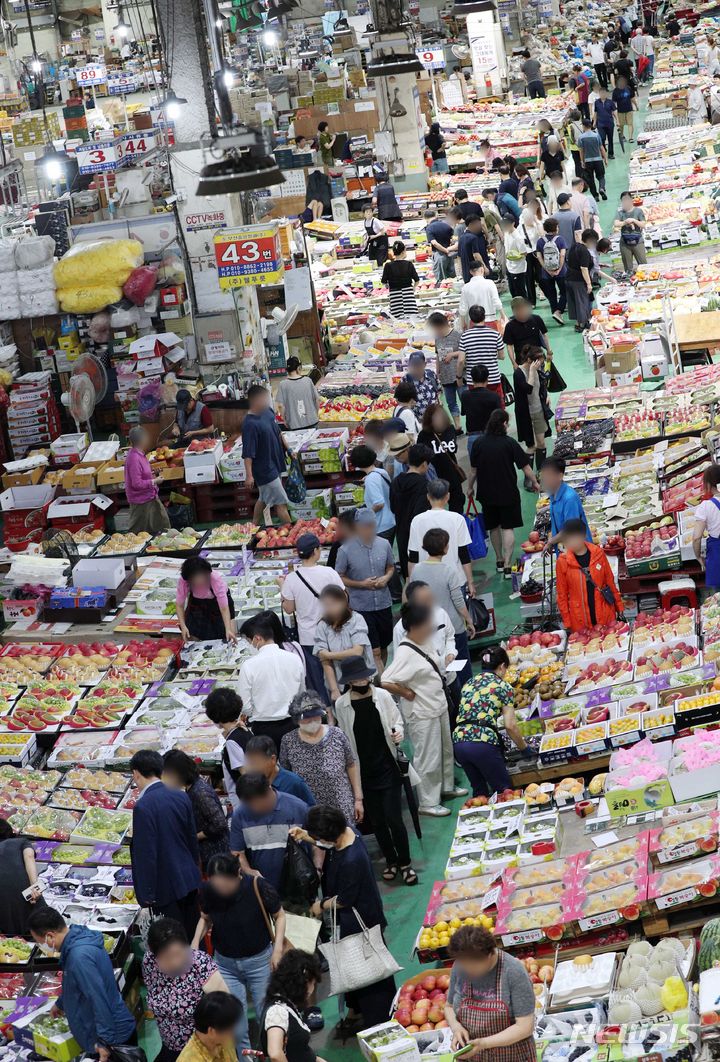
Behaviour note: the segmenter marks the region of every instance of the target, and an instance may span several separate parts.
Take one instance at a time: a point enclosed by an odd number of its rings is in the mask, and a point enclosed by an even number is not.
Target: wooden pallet
[[[219,483],[217,484],[199,484],[191,486],[197,521],[201,523],[213,523],[219,521],[237,522],[251,518],[257,493],[249,491],[243,484],[229,483]]]

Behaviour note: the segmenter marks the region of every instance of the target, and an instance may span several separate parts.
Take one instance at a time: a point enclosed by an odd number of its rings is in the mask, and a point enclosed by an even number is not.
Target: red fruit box
[[[439,921],[448,921],[455,917],[475,917],[483,913],[493,911],[497,903],[493,894],[498,882],[498,875],[494,873],[476,876],[455,882],[439,881],[434,883],[423,922],[423,926],[430,926]],[[484,903],[486,898],[493,902]]]
[[[499,910],[494,932],[499,937],[505,947],[521,947],[527,944],[548,941],[557,942],[573,934],[574,928],[570,921],[566,921],[563,906],[567,906],[568,898],[572,895],[569,889],[560,902],[517,910],[506,908]]]
[[[702,898],[710,898],[716,896],[720,879],[720,857],[710,856],[705,859],[693,861],[660,870],[650,875],[648,885],[648,898],[657,910],[664,910],[688,904]]]
[[[568,888],[572,885],[575,877],[578,855],[569,856],[525,865],[507,867],[502,874],[503,896],[509,897],[517,890],[536,886],[546,882],[563,882]]]
[[[645,860],[640,866],[632,858],[622,862],[617,863],[601,868],[593,868],[585,864],[580,864],[576,867],[575,882],[575,894],[590,897],[602,892],[608,892],[631,885],[644,887],[647,879],[647,864]]]
[[[44,656],[57,657],[63,654],[67,646],[60,643],[35,643],[31,644],[11,643],[0,649],[0,657],[8,657],[19,658],[29,656]]]
[[[648,879],[646,871],[641,868],[635,879],[615,888],[588,893],[583,891],[583,886],[578,879],[574,893],[570,897],[565,909],[567,922],[576,924],[579,931],[583,933],[625,921],[632,922],[636,921],[647,911]]]
[[[704,856],[716,851],[718,847],[718,812],[709,812],[649,831],[649,850],[652,862],[657,866],[683,861],[700,855]]]

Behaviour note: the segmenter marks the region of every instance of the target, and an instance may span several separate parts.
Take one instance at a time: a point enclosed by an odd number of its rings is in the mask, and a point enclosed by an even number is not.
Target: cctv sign
[[[420,61],[426,68],[434,70],[440,69],[444,69],[446,65],[443,48],[437,49],[420,50],[416,53]]]

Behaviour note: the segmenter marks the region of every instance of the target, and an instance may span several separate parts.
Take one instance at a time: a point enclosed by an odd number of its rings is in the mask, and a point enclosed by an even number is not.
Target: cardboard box
[[[124,581],[126,573],[123,558],[98,558],[79,559],[74,568],[72,574],[72,582],[74,587],[93,587],[97,586],[112,590],[117,588]]]
[[[205,450],[194,452],[187,449],[183,456],[183,463],[187,482],[208,481],[204,480],[191,479],[188,473],[203,468],[212,468],[214,477],[214,471],[223,455],[223,449],[221,440],[217,440],[214,446]]]
[[[54,493],[54,488],[46,484],[36,484],[38,485],[12,487],[0,493],[0,508],[3,512],[26,513],[41,509],[50,503]]]
[[[609,350],[605,352],[604,359],[606,372],[615,375],[621,375],[634,372],[638,366],[638,347],[634,346],[631,350],[623,351]]]
[[[97,485],[98,489],[109,486],[124,486],[125,478],[124,461],[113,460],[105,463],[98,472],[97,477]]]
[[[113,505],[112,500],[103,495],[95,495],[77,495],[61,497],[52,502],[48,509],[48,520],[53,526],[72,532],[81,529],[95,528],[103,530],[105,526],[105,512]]]
[[[24,472],[17,472],[11,473],[7,472],[2,475],[2,486],[6,489],[21,486],[31,486],[40,483],[47,467],[43,465]]]

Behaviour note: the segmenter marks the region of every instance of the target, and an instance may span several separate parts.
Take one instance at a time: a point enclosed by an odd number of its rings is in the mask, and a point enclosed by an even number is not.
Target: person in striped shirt
[[[485,309],[480,305],[471,306],[468,312],[470,326],[462,333],[459,343],[460,355],[458,359],[458,386],[469,386],[473,367],[483,364],[488,370],[487,388],[500,396],[501,405],[504,409],[504,401],[499,364],[499,359],[504,359],[505,354],[502,336],[491,326],[485,323]]]

